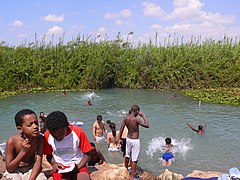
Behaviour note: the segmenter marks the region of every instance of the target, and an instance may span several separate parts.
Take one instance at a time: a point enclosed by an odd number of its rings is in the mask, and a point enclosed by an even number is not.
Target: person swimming
[[[205,130],[207,125],[205,123],[203,127],[203,125],[198,125],[198,129],[195,128],[187,122],[186,121],[187,127],[188,125],[191,129],[199,134],[205,134]]]
[[[93,105],[92,101],[94,98],[95,93],[93,92],[89,94],[88,97],[88,103],[87,101],[88,105]]]
[[[174,157],[172,153],[172,150],[174,146],[175,145],[171,144],[171,138],[166,138],[165,140],[166,144],[164,148],[165,148],[165,152],[162,156],[162,165],[165,166],[171,166],[172,162],[173,160],[174,162]]]

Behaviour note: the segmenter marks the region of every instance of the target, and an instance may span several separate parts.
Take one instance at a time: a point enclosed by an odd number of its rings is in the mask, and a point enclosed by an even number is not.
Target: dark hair
[[[92,142],[90,142],[91,146],[94,147],[95,147],[95,144]]]
[[[203,130],[203,126],[201,125],[199,125],[198,128],[198,130]]]
[[[169,144],[167,145],[171,144],[171,138],[166,138],[165,140],[166,144]]]
[[[102,116],[100,115],[98,115],[97,118],[97,120],[102,120]]]
[[[135,112],[140,111],[140,107],[137,105],[133,105],[131,108],[131,113],[132,111]]]
[[[107,120],[106,123],[109,124],[112,122],[109,120]]]
[[[59,129],[64,128],[69,126],[69,123],[66,116],[63,112],[59,111],[55,111],[51,113],[47,116],[46,121],[46,125],[48,130],[53,132]]]
[[[116,136],[116,127],[115,123],[111,122],[109,125],[109,127],[112,129],[112,133],[115,138]]]
[[[15,118],[15,125],[17,126],[21,126],[23,123],[23,117],[26,115],[35,114],[35,115],[37,114],[33,111],[29,109],[24,109],[20,110],[20,111],[16,113]]]

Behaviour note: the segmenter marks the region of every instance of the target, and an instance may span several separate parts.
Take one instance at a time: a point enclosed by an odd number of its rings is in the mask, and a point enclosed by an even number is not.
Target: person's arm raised
[[[147,119],[144,113],[145,112],[139,112],[139,116],[141,116],[143,118],[144,122],[142,121],[139,122],[139,125],[144,126],[142,127],[149,128],[150,127]]]
[[[187,122],[186,121],[187,126],[188,126],[194,131],[199,133],[199,130],[198,130],[193,127]]]

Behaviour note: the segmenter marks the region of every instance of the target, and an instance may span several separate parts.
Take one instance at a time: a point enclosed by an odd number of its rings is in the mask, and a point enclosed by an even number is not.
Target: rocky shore
[[[88,168],[91,173],[91,176],[90,174],[92,180],[130,180],[130,177],[127,170],[123,165],[119,164],[120,165],[112,164],[107,164],[103,165],[97,165],[94,167],[90,167]],[[142,170],[139,166],[137,169],[137,174],[140,180],[180,180],[185,177],[181,174],[179,174],[175,173],[168,170],[167,169],[158,176],[156,176],[149,172]],[[206,178],[217,177],[220,175],[225,173],[219,172],[206,172],[195,170],[190,174],[186,175],[186,177],[191,177]],[[43,172],[45,173],[49,180],[53,179],[51,178],[50,173],[51,167],[44,157],[43,160]],[[0,179],[6,180],[3,176],[3,172],[4,173],[6,169],[5,167],[5,163],[2,156],[0,154]]]

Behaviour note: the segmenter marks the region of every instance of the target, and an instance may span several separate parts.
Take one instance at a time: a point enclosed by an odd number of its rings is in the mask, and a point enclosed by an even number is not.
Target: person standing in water
[[[131,179],[134,179],[134,177],[136,170],[136,166],[138,161],[138,157],[140,152],[140,148],[139,131],[139,125],[146,128],[149,128],[149,124],[147,119],[144,113],[142,112],[140,112],[140,107],[137,105],[133,105],[131,108],[130,113],[123,119],[120,130],[120,137],[122,136],[125,126],[126,126],[128,130],[126,142],[126,150],[125,167],[128,168],[128,166],[130,158],[132,159],[131,166]],[[138,118],[138,114],[143,120],[143,121]]]
[[[107,136],[108,151],[112,152],[116,152],[120,151],[120,147],[119,140],[120,140],[119,131],[116,130],[116,126],[115,123],[111,122],[110,121],[109,127],[111,131],[111,132],[108,133]]]
[[[92,128],[92,132],[94,139],[97,143],[100,141],[105,139],[104,134],[103,136],[104,131],[107,136],[107,131],[104,121],[102,121],[102,117],[103,116],[99,115],[98,114],[97,119],[93,124]]]

